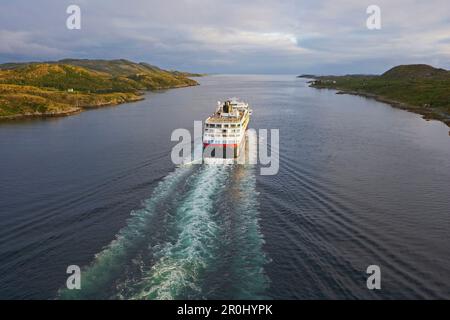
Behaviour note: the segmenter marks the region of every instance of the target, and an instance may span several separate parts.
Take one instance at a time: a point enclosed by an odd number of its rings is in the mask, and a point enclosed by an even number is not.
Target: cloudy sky
[[[450,0],[305,0],[160,0],[33,0],[0,0],[0,62],[49,60],[65,58],[123,58],[151,63],[165,68],[212,73],[320,73],[324,74],[363,73],[379,73],[397,64],[424,63],[450,69]],[[366,27],[367,7],[374,4],[381,8],[382,30],[370,30]],[[70,30],[66,28],[67,8],[71,3],[81,7],[81,30]]]

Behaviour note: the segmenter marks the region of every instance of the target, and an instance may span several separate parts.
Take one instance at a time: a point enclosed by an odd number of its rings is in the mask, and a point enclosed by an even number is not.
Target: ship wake
[[[132,212],[127,224],[117,235],[115,239],[97,255],[91,265],[84,268],[81,275],[81,290],[60,290],[57,296],[61,299],[197,299],[220,298],[262,298],[268,286],[268,280],[264,272],[264,266],[267,262],[263,249],[263,239],[258,222],[259,216],[254,168],[247,166],[219,165],[190,165],[177,168],[158,184],[150,198],[144,201],[142,209]]]

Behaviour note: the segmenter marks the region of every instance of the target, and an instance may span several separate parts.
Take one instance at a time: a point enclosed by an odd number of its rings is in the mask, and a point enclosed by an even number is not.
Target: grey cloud
[[[366,8],[374,1],[356,0],[337,1],[275,0],[263,1],[173,0],[159,1],[137,0],[121,1],[117,0],[75,1],[39,0],[33,1],[18,0],[2,4],[0,15],[0,61],[23,60],[40,60],[69,57],[96,58],[125,58],[149,62],[163,67],[205,72],[297,73],[302,72],[340,73],[353,72],[381,72],[393,64],[406,62],[439,63],[438,67],[450,68],[450,49],[448,43],[450,24],[447,14],[450,10],[450,3],[446,0],[421,1],[417,0],[377,1],[382,10],[383,29],[379,31],[370,31],[365,28]],[[66,6],[75,2],[82,8],[82,31],[70,31],[65,28]]]

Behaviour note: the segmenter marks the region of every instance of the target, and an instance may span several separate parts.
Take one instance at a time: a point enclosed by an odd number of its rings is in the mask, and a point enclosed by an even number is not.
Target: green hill
[[[60,90],[67,90],[72,89],[76,91],[97,93],[116,92],[137,92],[140,88],[138,85],[129,79],[118,77],[112,77],[111,75],[74,66],[63,64],[32,64],[15,67],[14,69],[0,70],[0,84],[9,84],[33,86],[41,88],[52,88]]]
[[[68,115],[80,112],[85,109],[118,104],[135,101],[142,100],[142,96],[131,92],[127,93],[122,92],[108,93],[95,93],[69,92],[52,89],[39,88],[34,86],[15,85],[7,84],[0,84],[0,119],[13,119],[25,117],[50,116],[55,116]]]
[[[56,62],[36,63],[12,63],[0,65],[0,118],[12,118],[25,116],[48,115],[60,115],[73,113],[89,107],[96,107],[133,101],[142,99],[142,91],[183,87],[197,85],[195,81],[180,72],[167,71],[145,63],[136,63],[125,60],[86,60],[67,59]]]
[[[136,63],[124,59],[116,60],[92,60],[66,59],[58,62],[66,64],[82,67],[90,70],[107,73],[115,77],[131,80],[135,82],[135,85],[141,89],[149,90],[156,89],[163,89],[195,85],[198,84],[193,80],[188,78],[189,74],[184,73],[177,71],[167,71],[146,63]]]
[[[436,68],[426,65],[402,65],[393,68],[378,76],[346,75],[348,76],[314,76],[315,80],[311,82],[311,86],[317,88],[322,88],[335,89],[341,91],[338,93],[347,93],[371,97],[383,102],[389,103],[393,106],[421,114],[427,119],[433,119],[440,120],[450,126],[450,72],[446,70]]]
[[[450,79],[450,72],[446,70],[438,68],[423,64],[418,64],[414,65],[403,65],[397,66],[387,71],[380,76],[384,79],[397,80],[421,80],[428,79],[432,80],[443,79]]]
[[[151,72],[155,73],[159,72],[163,72],[164,70],[152,65],[144,63],[136,63],[129,61],[125,59],[109,60],[103,60],[73,59],[66,59],[58,61],[58,63],[67,64],[82,67],[88,69],[106,73],[110,74],[113,76],[121,76],[126,77],[137,74]]]
[[[135,90],[155,90],[197,85],[197,82],[189,78],[188,75],[181,72],[164,70],[146,63],[136,63],[124,59],[114,60],[64,59],[56,62],[36,63],[13,63],[0,65],[0,70],[9,71],[16,71],[19,73],[26,73],[33,72],[34,68],[48,68],[49,70],[47,77],[42,83],[46,86],[48,84],[54,87],[59,80],[64,80],[63,84],[69,82],[77,84],[79,89],[84,91],[89,90],[89,86],[92,85],[91,91],[108,91],[112,92],[123,91],[127,92]],[[57,66],[65,69],[60,71],[59,68],[51,68],[51,66]]]

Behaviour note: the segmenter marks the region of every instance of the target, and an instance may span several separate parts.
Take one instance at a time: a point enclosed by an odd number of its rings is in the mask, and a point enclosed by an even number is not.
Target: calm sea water
[[[90,111],[66,118],[0,123],[0,299],[105,298],[121,299],[136,298],[165,299],[176,298],[361,299],[422,298],[450,298],[450,140],[447,127],[439,122],[426,122],[418,116],[368,99],[308,88],[305,80],[289,76],[210,76],[199,79],[201,86],[148,94],[146,101]],[[235,95],[249,102],[255,110],[249,127],[280,129],[280,170],[276,176],[261,176],[256,167],[196,165],[176,168],[170,161],[171,133],[176,128],[193,129],[193,120],[203,120],[211,113],[217,100]],[[67,265],[82,266],[82,291],[64,291]],[[382,290],[372,292],[366,288],[366,268],[370,265],[381,266]]]

